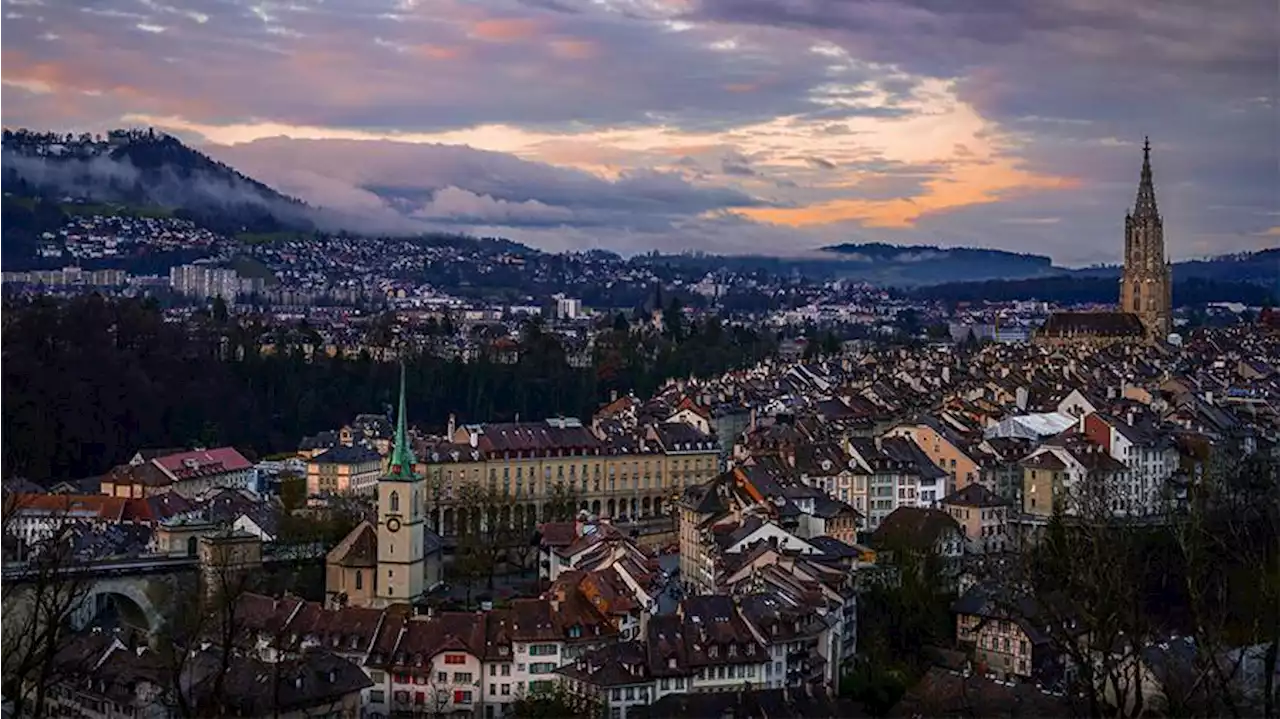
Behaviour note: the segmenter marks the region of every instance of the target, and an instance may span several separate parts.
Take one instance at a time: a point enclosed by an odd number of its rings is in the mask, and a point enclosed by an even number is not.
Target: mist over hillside
[[[112,130],[104,136],[4,130],[2,162],[4,186],[5,260],[30,255],[38,235],[60,221],[59,203],[107,203],[141,212],[169,214],[226,235],[321,231],[383,236],[441,235],[412,212],[425,198],[375,187],[385,204],[363,211],[348,209],[341,211],[306,204],[188,146],[176,138],[153,130]],[[638,263],[710,272],[726,269],[744,273],[793,274],[815,279],[848,281],[903,288],[952,285],[945,293],[965,298],[981,292],[1022,295],[1035,289],[1034,280],[1053,278],[1058,284],[1118,278],[1119,267],[1098,267],[1076,270],[1054,266],[1048,256],[981,248],[895,245],[880,243],[845,243],[794,256],[647,253],[633,258]],[[1175,264],[1175,278],[1231,283],[1273,284],[1280,275],[1280,249]],[[517,243],[505,242],[508,250],[533,251]],[[1028,283],[1005,287],[1000,282]],[[456,230],[445,234],[461,239]]]
[[[102,137],[86,133],[79,136],[4,130],[2,161],[6,195],[45,197],[50,199],[110,203],[163,209],[218,231],[229,233],[311,229],[316,226],[314,209],[218,162],[167,135],[148,130],[115,130]]]

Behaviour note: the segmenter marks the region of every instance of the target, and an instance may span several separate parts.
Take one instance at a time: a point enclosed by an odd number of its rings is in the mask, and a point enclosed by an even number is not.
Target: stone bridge
[[[70,581],[83,582],[83,587],[76,590],[84,594],[68,618],[75,629],[82,629],[105,611],[112,610],[119,621],[147,632],[154,632],[161,628],[171,601],[196,601],[196,596],[182,596],[182,579],[193,577],[201,568],[199,558],[190,556],[151,556],[136,558],[92,562],[66,568],[60,574]],[[37,581],[44,581],[23,564],[5,565],[3,572],[4,583],[17,589],[15,594],[5,596],[5,612],[15,609],[21,614],[24,602],[22,593]],[[324,557],[324,547],[305,546],[286,548],[261,557],[261,568],[268,571],[275,566],[314,562]]]
[[[83,599],[70,617],[71,624],[77,630],[82,629],[105,612],[112,610],[122,623],[150,633],[161,628],[165,617],[159,606],[178,599],[172,595],[177,585],[172,574],[153,576],[117,576],[92,580],[88,586]]]

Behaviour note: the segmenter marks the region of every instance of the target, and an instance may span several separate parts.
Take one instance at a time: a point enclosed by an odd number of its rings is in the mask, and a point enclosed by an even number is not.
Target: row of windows
[[[632,462],[629,467],[631,475],[636,476],[653,473],[660,477],[663,473],[664,466],[669,466],[672,472],[684,471],[685,472],[717,469],[718,458],[710,456],[704,457],[686,458],[682,460],[670,460],[669,464],[659,461],[652,464],[647,459],[642,463],[638,461]],[[560,478],[592,475],[598,477],[602,475],[602,465],[597,463],[591,464],[559,464],[555,466],[554,477]],[[455,477],[455,470],[434,468],[431,472],[433,479],[452,482]],[[628,464],[606,464],[608,476],[628,475]],[[516,464],[515,469],[515,477],[536,477],[535,467]],[[544,465],[542,469],[543,477],[549,480],[553,475],[552,467]],[[488,473],[491,480],[497,478],[499,467],[489,466]],[[481,468],[473,467],[470,476],[472,481],[479,480]],[[512,476],[510,464],[501,467],[503,477],[508,478]],[[467,469],[458,469],[456,477],[464,482],[467,478]]]

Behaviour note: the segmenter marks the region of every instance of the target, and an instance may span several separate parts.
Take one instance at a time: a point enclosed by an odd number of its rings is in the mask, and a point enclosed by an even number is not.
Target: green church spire
[[[400,368],[401,372],[398,415],[396,430],[388,474],[384,479],[410,481],[416,479],[414,468],[416,461],[408,440],[407,427],[405,367],[402,361]]]

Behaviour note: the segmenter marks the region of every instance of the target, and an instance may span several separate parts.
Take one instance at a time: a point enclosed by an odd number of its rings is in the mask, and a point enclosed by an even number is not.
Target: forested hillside
[[[7,476],[26,476],[39,482],[101,473],[142,447],[230,444],[259,455],[293,450],[302,436],[342,425],[358,413],[382,411],[393,402],[397,385],[397,366],[363,357],[348,360],[319,357],[309,362],[298,348],[314,334],[304,324],[282,332],[255,323],[202,317],[190,327],[165,322],[158,308],[136,300],[112,301],[92,295],[61,303],[46,299],[5,305],[3,313],[3,461]],[[773,340],[740,328],[722,327],[717,320],[685,327],[672,312],[667,335],[645,336],[619,329],[602,332],[594,368],[570,367],[558,342],[535,325],[526,328],[518,364],[463,363],[421,355],[407,361],[409,410],[413,423],[440,430],[451,412],[466,421],[535,420],[559,413],[587,417],[614,390],[651,394],[666,378],[709,374],[755,362],[773,350]],[[261,356],[256,349],[264,341],[280,343],[281,353]],[[239,347],[247,350],[240,362],[219,358],[237,355]]]

